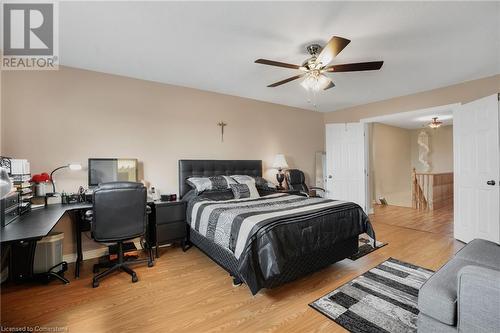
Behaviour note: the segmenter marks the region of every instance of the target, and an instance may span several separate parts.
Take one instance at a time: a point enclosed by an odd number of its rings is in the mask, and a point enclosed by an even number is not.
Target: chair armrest
[[[458,317],[458,328],[459,332],[492,332],[497,330],[500,325],[500,271],[488,267],[470,265],[462,268],[458,273],[458,284],[457,297],[458,303],[457,307]]]
[[[89,222],[92,222],[93,218],[93,210],[87,210],[86,212],[85,210],[85,215],[84,219]]]
[[[152,210],[150,206],[148,205],[146,205],[146,213],[147,215],[151,214]]]

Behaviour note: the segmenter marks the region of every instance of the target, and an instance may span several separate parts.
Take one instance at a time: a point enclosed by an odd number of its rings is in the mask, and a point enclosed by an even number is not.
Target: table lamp
[[[55,182],[53,176],[54,173],[59,170],[66,168],[68,168],[75,171],[77,170],[81,170],[82,168],[81,164],[73,163],[71,164],[69,164],[58,167],[51,172],[50,175],[50,179],[52,183],[53,193],[48,193],[47,196],[54,196],[56,192]]]
[[[274,161],[272,165],[273,168],[278,169],[278,173],[276,175],[277,180],[279,184],[278,187],[279,189],[283,189],[282,182],[283,184],[284,178],[284,173],[281,171],[285,168],[288,168],[288,165],[284,155],[282,154],[277,154],[274,159]]]

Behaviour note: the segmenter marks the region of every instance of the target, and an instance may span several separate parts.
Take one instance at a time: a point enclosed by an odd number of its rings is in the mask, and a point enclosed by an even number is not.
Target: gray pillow
[[[237,183],[242,184],[246,184],[250,182],[254,183],[257,189],[275,189],[276,187],[277,186],[273,183],[268,181],[262,177],[258,176],[238,175],[233,175],[231,176]]]
[[[207,191],[222,191],[230,189],[230,184],[236,184],[235,180],[228,176],[214,176],[212,177],[191,177],[186,180],[187,183],[195,189],[198,194]]]
[[[277,186],[273,183],[263,178],[263,177],[256,176],[254,177],[255,181],[255,184],[258,189],[275,189],[276,187]]]
[[[250,198],[250,192],[249,185],[245,184],[231,184],[230,186],[233,193],[235,199],[239,199]]]

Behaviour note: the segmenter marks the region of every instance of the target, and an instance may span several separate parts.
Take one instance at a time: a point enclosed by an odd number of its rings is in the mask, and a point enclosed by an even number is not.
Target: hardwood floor
[[[344,332],[343,328],[308,306],[309,303],[380,263],[386,259],[392,257],[435,270],[444,264],[463,245],[448,234],[415,230],[394,225],[394,221],[420,221],[413,211],[385,211],[372,217],[378,239],[390,244],[356,261],[344,260],[314,274],[273,290],[265,290],[253,297],[245,286],[233,287],[232,280],[226,272],[194,247],[184,254],[180,248],[164,248],[154,268],[136,267],[140,282],[132,284],[128,275],[124,273],[114,275],[102,281],[99,288],[91,288],[92,262],[85,262],[80,280],[71,279],[70,285],[62,285],[54,282],[49,285],[1,285],[1,323],[3,327],[23,326],[60,327],[71,333],[84,332],[223,332]],[[66,276],[72,276],[72,270]]]
[[[371,218],[372,222],[380,221],[387,224],[428,232],[442,234],[453,235],[453,205],[446,205],[438,209],[432,211],[418,210],[411,208],[395,206],[390,206],[374,205],[374,214]]]

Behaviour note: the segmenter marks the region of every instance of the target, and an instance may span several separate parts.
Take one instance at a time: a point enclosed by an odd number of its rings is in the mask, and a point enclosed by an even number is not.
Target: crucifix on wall
[[[217,125],[221,127],[221,142],[224,142],[224,127],[227,126],[227,125],[228,124],[223,121],[222,121],[217,124]]]

